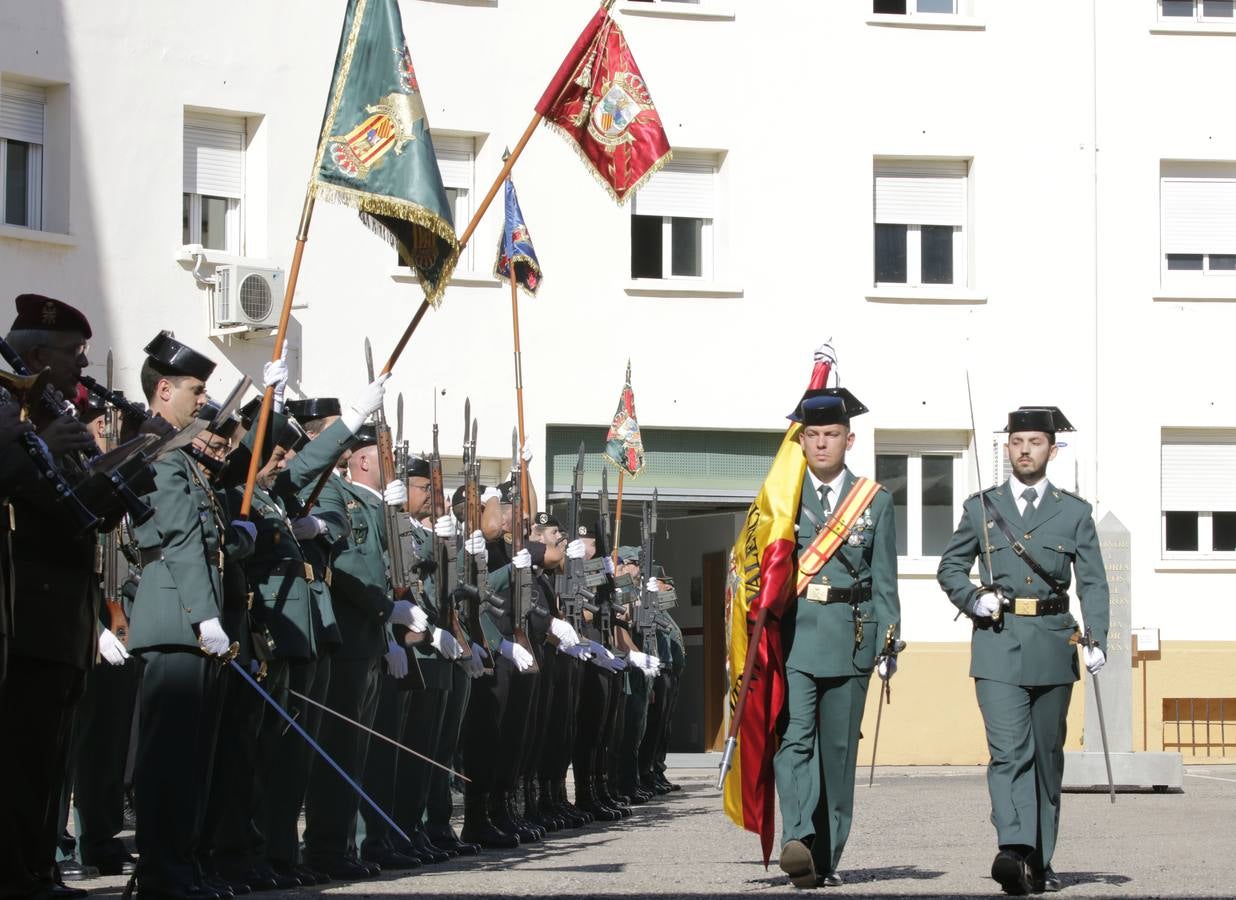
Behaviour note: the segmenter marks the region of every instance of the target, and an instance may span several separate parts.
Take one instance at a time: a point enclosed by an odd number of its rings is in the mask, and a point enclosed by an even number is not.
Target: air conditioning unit
[[[283,293],[283,271],[277,268],[235,264],[219,265],[215,270],[216,285],[213,292],[212,313],[213,330],[240,328],[253,329],[277,327]]]

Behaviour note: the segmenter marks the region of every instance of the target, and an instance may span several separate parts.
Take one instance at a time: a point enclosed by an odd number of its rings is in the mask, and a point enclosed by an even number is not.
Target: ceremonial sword
[[[984,555],[990,584],[983,585],[980,571],[980,594],[984,586],[996,594],[999,604],[991,617],[996,626],[1000,624],[1005,600],[995,587],[995,580],[992,568],[990,537],[988,533],[988,514],[979,459],[979,446],[974,414],[972,392],[968,368],[965,373],[973,442],[978,494],[980,505]],[[954,621],[962,614],[963,610],[959,609]]]
[[[884,705],[891,704],[891,671],[889,677],[882,680],[881,697],[878,704],[877,721],[874,737],[868,787],[872,786],[873,782],[880,727]],[[895,660],[896,655],[905,650],[907,645],[905,641],[894,640],[896,625],[891,623],[888,628],[881,656],[890,661]]]
[[[1100,690],[1098,672],[1091,672],[1102,746],[1109,788],[1109,794],[1112,805],[1116,802],[1113,778]],[[1088,626],[1083,637],[1074,633],[1073,637],[1076,643],[1080,643],[1083,647],[1092,648],[1096,647],[1099,643],[1092,638],[1091,630]]]

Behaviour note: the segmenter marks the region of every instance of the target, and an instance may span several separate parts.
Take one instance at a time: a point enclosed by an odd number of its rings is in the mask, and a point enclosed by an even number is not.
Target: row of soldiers
[[[386,377],[376,378],[351,402],[322,398],[282,401],[286,363],[266,364],[263,387],[275,391],[247,510],[244,486],[263,418],[258,399],[234,414],[237,396],[215,403],[205,389],[216,363],[164,332],[148,344],[140,376],[145,408],[83,375],[92,330],[84,314],[59,300],[30,294],[17,297],[17,318],[0,348],[18,375],[0,406],[0,485],[4,588],[0,600],[0,770],[21,774],[0,797],[0,897],[81,896],[65,884],[55,856],[72,794],[82,863],[106,874],[133,873],[139,898],[209,898],[355,879],[542,840],[548,832],[630,817],[630,806],[677,789],[665,776],[665,751],[685,657],[681,633],[665,611],[672,604],[673,584],[653,562],[650,529],[639,547],[611,548],[607,497],[595,523],[585,522],[577,486],[562,522],[537,508],[526,472],[532,450],[520,446],[509,481],[481,488],[473,425],[465,450],[465,482],[447,501],[437,447],[428,459],[397,452],[382,415]],[[120,838],[130,785],[136,814],[136,860]],[[462,829],[453,826],[457,788],[463,791]]]

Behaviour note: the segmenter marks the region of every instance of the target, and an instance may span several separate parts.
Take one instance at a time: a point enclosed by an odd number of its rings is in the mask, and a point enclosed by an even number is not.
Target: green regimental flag
[[[436,160],[424,106],[404,34],[397,0],[349,0],[347,7],[311,183],[313,196],[357,208],[367,225],[394,245],[403,261],[417,271],[428,302],[437,304],[460,254],[451,211]]]

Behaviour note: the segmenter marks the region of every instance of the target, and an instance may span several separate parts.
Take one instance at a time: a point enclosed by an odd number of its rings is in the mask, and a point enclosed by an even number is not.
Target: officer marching
[[[852,818],[857,746],[869,679],[874,668],[887,680],[895,670],[895,657],[877,657],[888,633],[897,636],[900,614],[897,586],[895,521],[891,496],[872,480],[855,478],[844,460],[855,439],[849,421],[868,410],[845,388],[822,388],[806,392],[795,417],[804,427],[798,439],[808,466],[801,487],[798,526],[798,598],[781,623],[786,659],[786,721],[773,763],[783,822],[780,866],[797,888],[842,884],[837,868],[848,838]]]
[[[999,848],[990,873],[1008,895],[1057,891],[1062,887],[1051,866],[1058,832],[1067,712],[1074,682],[1080,678],[1075,641],[1079,625],[1071,613],[1068,592],[1074,570],[1086,626],[1097,645],[1084,648],[1084,662],[1092,674],[1104,665],[1109,616],[1109,591],[1090,503],[1049,483],[1046,466],[1056,455],[1056,432],[1074,430],[1057,408],[1021,408],[1008,414],[1006,448],[1012,473],[1008,481],[967,498],[959,525],[941,558],[937,578],[950,601],[973,619],[970,675],[974,680],[990,752],[988,785]],[[972,584],[969,571],[978,558],[981,585]]]

